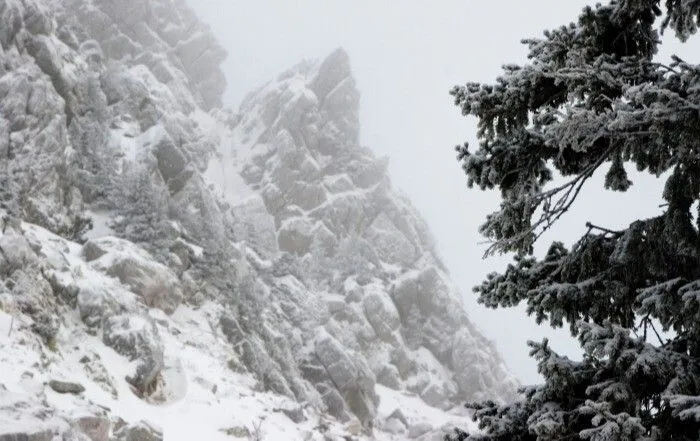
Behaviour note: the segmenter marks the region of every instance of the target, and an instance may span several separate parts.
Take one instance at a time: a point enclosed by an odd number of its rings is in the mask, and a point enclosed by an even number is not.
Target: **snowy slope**
[[[135,426],[144,420],[171,441],[190,440],[194,437],[215,441],[231,439],[226,430],[262,431],[265,439],[305,440],[322,439],[330,434],[333,439],[359,434],[360,426],[356,420],[343,424],[320,413],[310,405],[303,408],[292,399],[260,390],[260,385],[254,378],[231,363],[232,350],[214,324],[222,306],[209,301],[195,309],[181,304],[172,315],[131,302],[129,292],[116,280],[105,276],[84,258],[84,247],[67,241],[31,224],[21,224],[21,230],[0,235],[0,242],[9,254],[18,250],[6,247],[11,242],[22,244],[42,243],[41,253],[35,255],[47,274],[57,275],[62,286],[79,286],[85,290],[109,289],[113,293],[123,295],[124,308],[156,324],[164,350],[163,387],[147,399],[139,398],[124,379],[133,371],[133,364],[103,342],[103,336],[86,329],[77,313],[61,305],[61,328],[54,343],[48,346],[31,330],[31,320],[9,307],[12,303],[5,293],[0,299],[0,344],[3,348],[0,352],[0,433],[68,432],[80,418],[91,415],[116,424],[120,419]],[[379,421],[383,421],[372,437],[360,436],[355,439],[403,439],[382,430],[405,430],[385,420],[399,408],[415,433],[432,428],[465,423],[463,411],[445,412],[428,406],[418,398],[380,387]],[[86,391],[77,395],[55,393],[47,384],[53,380],[76,382],[84,386]],[[281,409],[296,411],[303,415],[303,421],[293,422]]]

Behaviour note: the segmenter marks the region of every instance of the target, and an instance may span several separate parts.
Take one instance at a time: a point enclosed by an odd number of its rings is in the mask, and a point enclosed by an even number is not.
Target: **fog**
[[[260,0],[253,1],[187,0],[205,22],[209,23],[230,56],[223,67],[229,83],[225,103],[234,109],[248,92],[305,58],[322,58],[340,45],[349,53],[361,96],[361,141],[380,155],[391,156],[390,172],[394,185],[406,193],[427,220],[436,239],[439,252],[464,296],[469,315],[486,336],[493,339],[512,371],[526,384],[539,381],[535,363],[529,356],[526,340],[539,340],[548,335],[555,350],[578,357],[577,346],[564,331],[555,332],[527,317],[523,309],[490,311],[477,304],[471,290],[488,272],[501,270],[510,259],[507,255],[483,259],[484,246],[477,230],[487,214],[498,206],[498,193],[468,190],[452,146],[468,141],[475,146],[475,122],[464,118],[447,93],[452,86],[470,81],[493,82],[504,63],[525,63],[527,50],[520,42],[521,38],[540,36],[543,30],[571,22],[586,1],[539,0],[524,2],[517,0],[465,1],[398,1]],[[540,240],[539,253],[554,239],[570,244],[583,233],[587,221],[615,229],[636,218],[650,216],[659,211],[660,189],[656,178],[633,175],[635,186],[625,195],[603,192],[600,178],[589,183],[576,204],[557,226]],[[697,39],[683,46],[669,38],[661,56],[677,51],[682,55],[700,53]]]

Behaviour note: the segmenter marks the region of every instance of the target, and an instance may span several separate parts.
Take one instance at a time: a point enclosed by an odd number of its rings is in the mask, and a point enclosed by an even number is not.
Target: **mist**
[[[348,51],[361,95],[361,141],[378,154],[390,156],[390,174],[396,187],[404,191],[427,220],[437,242],[438,249],[462,294],[470,317],[488,338],[493,339],[509,367],[526,384],[540,381],[535,362],[529,356],[526,341],[549,338],[553,349],[578,359],[579,348],[566,329],[553,330],[527,317],[523,306],[509,310],[490,310],[478,304],[471,290],[490,272],[503,270],[511,256],[483,257],[488,246],[477,232],[486,215],[498,207],[498,193],[467,189],[466,179],[455,158],[454,146],[466,141],[473,146],[477,145],[475,120],[463,118],[448,93],[452,86],[470,81],[493,82],[505,63],[526,63],[527,50],[521,39],[541,36],[544,30],[572,22],[583,6],[596,2],[543,0],[524,3],[511,0],[426,2],[330,2],[320,1],[290,2],[265,0],[257,2],[226,2],[214,0],[199,0],[190,4],[210,26],[230,55],[223,65],[228,81],[225,103],[235,109],[245,94],[301,60],[322,58],[338,46]],[[586,221],[614,228],[659,212],[661,187],[654,177],[632,174],[635,185],[624,195],[602,190],[602,176],[596,176],[583,190],[572,210],[538,241],[537,252],[542,254],[554,239],[569,245],[584,232]],[[697,40],[682,45],[671,35],[667,35],[659,58],[668,59],[671,54],[691,54],[700,48]]]

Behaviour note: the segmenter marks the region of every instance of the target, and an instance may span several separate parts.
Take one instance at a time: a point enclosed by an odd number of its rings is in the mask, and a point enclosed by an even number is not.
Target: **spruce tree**
[[[692,219],[700,194],[700,67],[677,58],[665,65],[655,58],[663,31],[684,42],[693,35],[700,21],[700,2],[687,0],[616,0],[583,9],[576,23],[543,33],[545,37],[523,41],[529,48],[529,62],[522,66],[508,65],[494,84],[470,84],[453,88],[452,95],[464,114],[478,118],[479,147],[471,153],[466,145],[458,147],[458,155],[471,187],[500,190],[501,208],[488,216],[480,231],[493,242],[489,252],[515,252],[515,261],[499,274],[492,274],[475,290],[484,306],[495,308],[526,304],[528,314],[554,327],[568,326],[582,348],[581,361],[560,356],[545,342],[529,343],[545,383],[523,388],[517,401],[506,404],[487,402],[469,404],[482,433],[468,434],[459,430],[446,440],[493,441],[555,440],[628,441],[698,441],[700,433],[700,224]],[[620,232],[590,224],[582,225],[583,236],[568,249],[563,243],[552,243],[544,258],[533,257],[533,243],[572,206],[582,188],[599,169],[606,173],[604,185],[607,190],[624,192],[633,184],[626,173],[629,166],[664,180],[664,205],[658,217],[636,220]]]

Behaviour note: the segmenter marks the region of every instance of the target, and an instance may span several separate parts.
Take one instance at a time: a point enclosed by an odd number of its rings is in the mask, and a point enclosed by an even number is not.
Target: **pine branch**
[[[666,70],[675,74],[679,74],[680,72],[672,67],[662,63],[658,62],[653,62],[655,63],[650,63],[654,66],[662,68]]]

